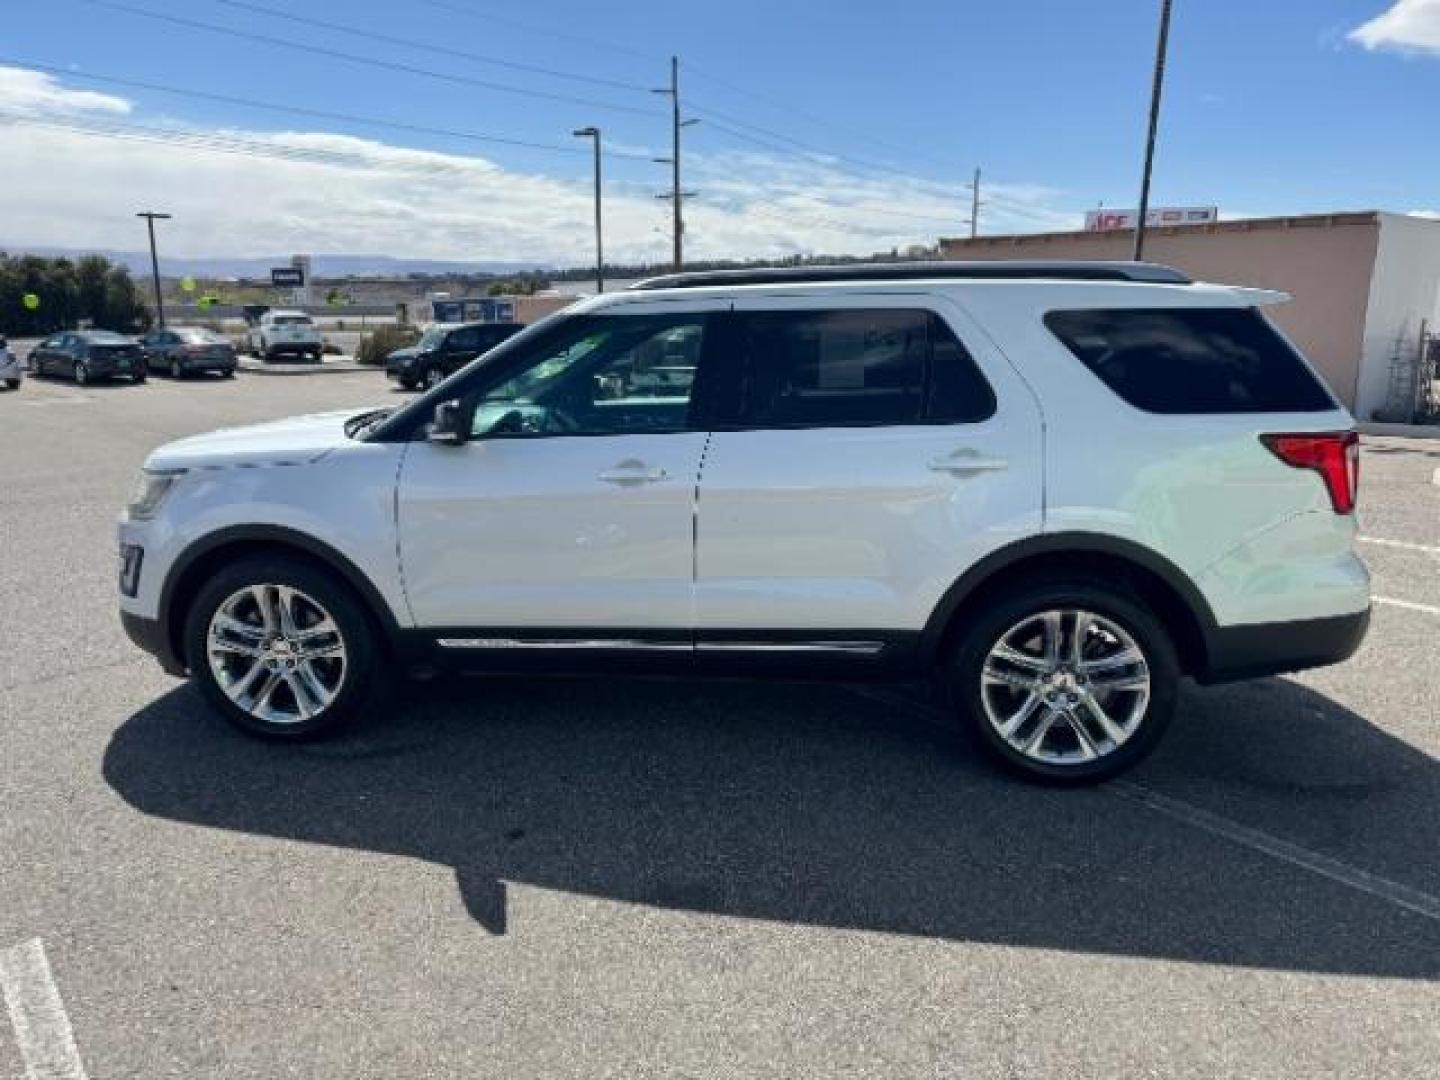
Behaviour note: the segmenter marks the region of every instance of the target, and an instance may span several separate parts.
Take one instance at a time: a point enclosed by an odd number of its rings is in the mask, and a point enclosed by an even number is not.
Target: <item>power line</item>
[[[407,132],[570,155],[582,155],[587,152],[574,146],[540,143],[506,136],[413,124],[341,112],[264,101],[91,72],[81,72],[37,62],[0,57],[0,64],[12,65],[62,76],[135,89],[140,89],[182,97],[343,122]],[[610,150],[610,156],[649,161],[650,155]]]
[[[883,140],[871,133],[837,124],[833,121],[802,109],[782,100],[737,85],[687,63],[687,70],[720,87],[753,100],[776,110],[787,112],[814,125],[827,128],[838,133],[859,137],[892,153],[915,156],[941,168],[949,170],[955,168],[954,164],[923,154],[917,155],[913,148],[908,148]]]
[[[363,155],[319,148],[290,146],[203,132],[191,132],[171,128],[97,121],[62,120],[0,110],[0,122],[122,140],[172,145],[188,149],[236,154],[241,156],[375,170],[410,172],[432,175],[454,175],[465,170],[463,164],[452,162],[418,162],[380,161]]]
[[[206,31],[304,53],[311,56],[318,55],[396,72],[457,84],[474,86],[499,92],[569,104],[654,117],[654,110],[524,88],[442,72],[384,59],[237,29],[171,14],[153,11],[112,0],[80,0],[90,5],[179,26]]]
[[[845,163],[856,168],[912,178],[916,177],[915,171],[855,158],[849,157],[779,132],[756,125],[707,106],[698,105],[692,102],[690,107],[695,112],[703,116],[709,121],[718,121],[723,125],[729,125],[730,134],[739,134],[732,129],[738,128],[753,132],[773,143],[777,142],[790,145],[813,155]]]
[[[394,45],[539,75],[626,90],[645,92],[648,88],[642,85],[605,78],[563,71],[466,51],[443,45],[365,30],[360,28],[299,15],[243,0],[214,0],[222,5],[324,30],[348,35],[389,45]]]
[[[482,12],[469,7],[437,0],[419,0],[430,7],[489,23],[507,26],[527,32],[614,52],[627,54],[633,57],[654,62],[663,62],[666,58],[659,54],[645,52],[624,44],[605,41],[565,31],[539,26],[489,11]]]

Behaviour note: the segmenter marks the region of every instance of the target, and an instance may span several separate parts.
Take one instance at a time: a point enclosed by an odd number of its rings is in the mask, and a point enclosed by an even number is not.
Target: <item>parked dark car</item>
[[[144,383],[148,374],[140,347],[133,338],[109,331],[100,330],[63,331],[50,336],[35,346],[30,352],[30,366],[34,375],[65,375],[82,385],[101,379],[124,377],[136,383]]]
[[[386,375],[408,389],[420,386],[429,389],[457,370],[523,329],[520,323],[472,323],[459,325],[439,325],[430,327],[416,345],[395,350],[386,359]]]
[[[144,336],[141,341],[147,371],[164,370],[177,379],[203,372],[217,372],[225,377],[233,377],[237,367],[237,353],[232,343],[225,337],[208,329],[191,327],[176,327],[152,331]]]

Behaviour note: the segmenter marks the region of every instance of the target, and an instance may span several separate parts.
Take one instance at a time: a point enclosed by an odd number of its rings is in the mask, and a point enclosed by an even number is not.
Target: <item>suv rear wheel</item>
[[[300,560],[279,556],[247,559],[217,573],[203,587],[188,611],[184,629],[185,658],[203,693],[226,718],[246,732],[270,739],[296,740],[330,733],[355,717],[381,687],[375,630],[366,611],[347,585],[327,571]]]
[[[1092,783],[1113,777],[1136,764],[1155,748],[1173,714],[1180,675],[1175,649],[1158,618],[1139,597],[1121,587],[1099,588],[1084,581],[1059,578],[1033,583],[994,604],[969,627],[959,643],[949,675],[953,701],[970,733],[999,761],[1030,778],[1059,783]]]

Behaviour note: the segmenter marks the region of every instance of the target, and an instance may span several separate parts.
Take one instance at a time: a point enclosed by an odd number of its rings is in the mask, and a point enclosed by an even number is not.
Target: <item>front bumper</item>
[[[1369,607],[1354,614],[1286,622],[1217,627],[1208,636],[1206,669],[1196,675],[1198,681],[1206,684],[1241,680],[1329,665],[1345,661],[1358,650],[1368,630],[1370,611]]]
[[[122,628],[133,643],[156,658],[163,670],[172,675],[183,676],[187,673],[185,664],[176,653],[171,643],[165,626],[157,619],[150,619],[122,609],[120,613]]]

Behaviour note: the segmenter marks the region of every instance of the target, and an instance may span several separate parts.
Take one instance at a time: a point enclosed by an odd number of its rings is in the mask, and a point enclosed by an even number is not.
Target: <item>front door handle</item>
[[[668,472],[662,468],[653,468],[638,460],[631,459],[621,462],[610,468],[599,473],[597,477],[600,481],[614,484],[625,485],[659,482],[669,478]]]
[[[966,449],[956,451],[950,454],[934,458],[928,462],[928,468],[934,471],[946,472],[957,475],[965,475],[974,473],[1003,470],[1008,467],[1008,462],[1003,459],[983,457],[975,451]]]

